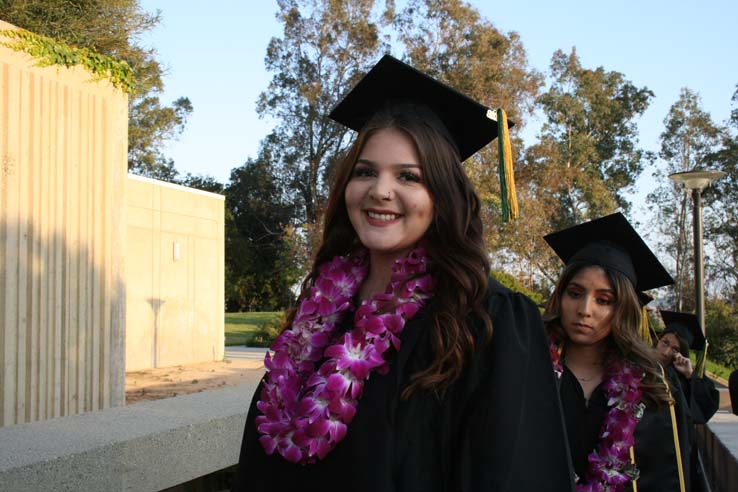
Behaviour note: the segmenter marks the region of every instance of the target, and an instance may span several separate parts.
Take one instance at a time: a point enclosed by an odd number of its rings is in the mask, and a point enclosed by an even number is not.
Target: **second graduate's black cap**
[[[635,230],[623,215],[619,212],[584,223],[548,235],[544,237],[548,244],[567,265],[578,263],[597,265],[618,271],[630,279],[637,292],[640,292],[672,284],[673,279]]]
[[[329,114],[332,119],[356,131],[360,131],[376,112],[391,103],[407,101],[421,104],[429,108],[447,129],[458,149],[462,162],[496,138],[498,133],[497,112],[389,55],[385,55],[357,84]],[[513,126],[513,122],[508,122],[509,127]]]
[[[665,325],[664,334],[672,332],[677,334],[681,339],[685,341],[690,348],[696,350],[700,350],[704,345],[705,339],[701,329],[696,315],[688,313],[661,310],[660,312]]]
[[[637,292],[637,295],[639,299],[641,306],[644,307],[654,300],[654,297],[649,294],[645,292]]]

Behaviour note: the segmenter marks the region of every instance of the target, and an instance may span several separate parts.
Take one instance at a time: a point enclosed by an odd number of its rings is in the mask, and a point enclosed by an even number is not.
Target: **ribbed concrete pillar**
[[[124,258],[125,244],[125,199],[127,164],[127,96],[106,82],[94,82],[83,68],[37,67],[31,57],[0,45],[0,427],[124,404],[125,308]],[[0,21],[0,30],[13,27]]]

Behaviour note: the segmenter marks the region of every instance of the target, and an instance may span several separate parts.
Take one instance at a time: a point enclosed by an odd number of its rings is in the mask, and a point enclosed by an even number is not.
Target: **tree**
[[[374,0],[278,0],[277,16],[283,24],[283,36],[272,38],[267,49],[266,68],[274,74],[267,90],[261,94],[257,109],[260,115],[275,117],[279,123],[264,144],[269,147],[275,172],[283,178],[292,199],[300,206],[297,222],[301,225],[315,225],[319,221],[321,206],[327,192],[325,178],[331,165],[346,147],[347,129],[329,119],[328,114],[358,78],[377,59],[380,52],[379,25],[382,21],[381,15],[375,12]]]
[[[637,87],[618,72],[606,70],[602,67],[589,69],[582,66],[575,49],[568,54],[558,49],[552,56],[549,75],[550,87],[535,102],[546,118],[537,142],[528,148],[518,163],[516,178],[524,215],[521,221],[506,225],[501,245],[510,251],[530,273],[531,282],[538,282],[544,290],[556,279],[560,265],[542,239],[544,235],[621,209],[627,213],[630,205],[625,195],[642,171],[647,154],[637,146],[637,120],[650,104],[653,94],[647,87]]]
[[[6,0],[0,3],[0,18],[35,33],[53,38],[78,47],[84,48],[125,61],[131,66],[136,80],[136,87],[129,100],[129,138],[128,169],[146,176],[172,181],[177,175],[173,162],[165,157],[161,150],[164,142],[180,134],[192,109],[190,101],[185,97],[181,97],[168,106],[162,105],[159,96],[163,90],[162,71],[154,50],[144,48],[137,43],[138,37],[156,26],[160,20],[160,13],[152,14],[144,11],[136,0]]]
[[[650,208],[658,218],[655,224],[655,228],[659,234],[659,246],[672,259],[675,282],[673,288],[674,306],[677,311],[690,310],[694,304],[692,270],[693,241],[691,235],[691,199],[682,186],[667,178],[668,174],[702,168],[707,158],[716,150],[722,130],[713,123],[710,115],[701,109],[698,94],[684,87],[678,99],[671,107],[664,121],[664,130],[661,135],[660,162],[654,173],[660,184],[646,199]]]
[[[180,177],[176,179],[177,184],[213,193],[220,194],[224,194],[225,187],[222,183],[218,182],[214,177],[206,175],[194,175],[188,172],[184,177]]]
[[[733,107],[727,127],[721,137],[717,151],[706,158],[706,167],[726,172],[726,176],[715,183],[714,187],[705,196],[705,202],[710,212],[705,221],[705,236],[712,244],[714,251],[721,252],[711,256],[710,267],[707,272],[716,287],[715,291],[721,293],[721,297],[730,300],[734,303],[738,302],[738,83],[732,98]]]
[[[636,120],[647,109],[653,94],[647,87],[638,88],[624,78],[623,74],[599,67],[593,70],[582,67],[574,48],[568,55],[559,50],[552,56],[551,67],[552,86],[537,100],[546,117],[541,134],[541,144],[546,147],[543,157],[548,171],[555,167],[563,179],[559,188],[553,188],[561,205],[559,209],[562,225],[570,225],[611,212],[615,207],[628,211],[629,203],[623,194],[633,185],[643,168],[644,154],[637,146],[637,129]]]
[[[178,137],[184,129],[187,118],[191,113],[193,109],[189,99],[185,97],[180,97],[169,106],[162,106],[158,95],[163,88],[163,83],[150,90],[147,95],[136,95],[129,104],[129,122],[128,169],[138,174],[167,181],[175,181],[178,174],[171,159],[166,158],[162,151],[165,142]],[[139,91],[145,91],[144,87],[140,85]]]
[[[410,64],[491,108],[504,108],[511,121],[516,121],[511,134],[515,148],[520,147],[523,142],[517,137],[531,111],[543,77],[528,66],[526,52],[516,32],[502,33],[467,2],[456,0],[411,0],[400,14],[396,16],[393,23]],[[467,172],[483,200],[485,221],[490,226],[498,224],[500,213],[499,186],[497,175],[497,146],[493,144],[486,147],[464,163]],[[488,243],[495,244],[496,227],[488,227]]]
[[[295,229],[293,225],[294,207],[284,192],[284,185],[272,172],[271,156],[263,147],[258,158],[249,160],[242,166],[231,171],[230,183],[226,189],[226,298],[228,311],[261,310],[280,310],[292,304],[293,296],[291,288],[300,278],[300,259],[295,248]]]
[[[706,300],[706,317],[707,337],[710,343],[710,346],[708,354],[709,358],[731,369],[738,369],[738,310],[734,303],[715,298]]]
[[[424,71],[491,108],[503,108],[515,125],[510,132],[514,150],[523,147],[519,134],[532,110],[542,82],[542,75],[528,65],[526,52],[516,32],[502,33],[468,3],[457,0],[411,0],[395,18],[393,23],[410,64]],[[501,223],[500,189],[497,172],[497,146],[493,142],[464,163],[465,170],[473,182],[482,201],[482,215],[485,226],[485,239],[488,247],[495,252],[493,261],[502,258],[506,235],[510,226]],[[509,270],[511,263],[503,260],[496,263],[494,267]],[[521,223],[531,217],[526,208]],[[525,278],[527,287],[532,284]],[[518,276],[525,272],[513,272]]]
[[[510,118],[518,123],[517,129],[521,128],[524,118],[530,114],[541,83],[541,75],[528,66],[525,50],[516,32],[502,33],[469,4],[459,0],[410,0],[404,10],[394,18],[393,24],[402,43],[410,64],[488,106],[492,108],[504,108]]]

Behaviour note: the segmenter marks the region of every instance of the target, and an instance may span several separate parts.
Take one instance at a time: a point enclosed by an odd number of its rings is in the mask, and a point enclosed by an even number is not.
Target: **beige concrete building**
[[[33,57],[0,45],[0,426],[41,420],[124,404],[125,254],[125,197],[127,174],[127,95],[106,81],[95,81],[82,67],[38,67]],[[15,28],[0,21],[0,30]]]
[[[0,427],[118,406],[125,404],[125,370],[222,359],[224,347],[223,319],[224,259],[224,200],[221,196],[127,175],[128,97],[106,80],[97,80],[82,67],[36,66],[35,58],[0,44]],[[0,20],[0,31],[16,28]]]
[[[129,174],[127,201],[127,294],[126,371],[223,359],[224,353],[224,196]]]

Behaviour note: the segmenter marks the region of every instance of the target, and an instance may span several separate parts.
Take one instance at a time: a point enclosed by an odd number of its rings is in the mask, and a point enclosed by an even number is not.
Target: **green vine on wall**
[[[94,52],[86,48],[80,48],[74,47],[48,37],[42,36],[23,30],[0,30],[0,36],[13,40],[11,42],[3,41],[0,44],[13,50],[27,53],[36,59],[38,66],[46,66],[61,65],[67,67],[81,65],[92,74],[96,80],[107,79],[116,87],[130,94],[135,90],[135,81],[132,70],[125,61],[118,61],[111,57]]]

